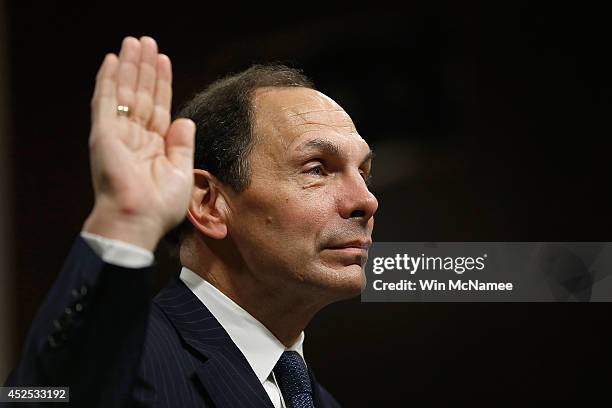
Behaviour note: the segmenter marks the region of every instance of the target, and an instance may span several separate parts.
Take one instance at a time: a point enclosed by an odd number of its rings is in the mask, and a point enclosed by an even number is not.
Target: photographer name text
[[[449,280],[444,282],[433,279],[419,279],[418,281],[403,279],[396,282],[387,282],[379,279],[374,281],[372,285],[374,290],[379,291],[469,291],[512,291],[514,287],[512,282],[482,282],[478,280]]]

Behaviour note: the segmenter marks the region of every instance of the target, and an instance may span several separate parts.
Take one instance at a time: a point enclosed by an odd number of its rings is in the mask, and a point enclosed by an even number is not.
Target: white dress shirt
[[[292,347],[286,348],[265,326],[214,286],[192,271],[184,266],[181,271],[180,278],[219,322],[244,356],[267,393],[275,408],[285,408],[286,406],[272,370],[285,350],[297,351],[303,359],[303,350],[304,332],[300,333],[298,340]],[[107,263],[129,268],[138,268],[147,267],[153,264],[154,256],[150,251],[121,241],[111,240],[82,230],[81,235],[99,257]]]
[[[297,351],[303,359],[303,347],[304,333],[302,332],[294,345],[287,349],[265,326],[214,286],[192,271],[183,266],[180,278],[198,298],[219,322],[245,357],[269,396],[274,406],[278,408],[285,406],[281,393],[274,376],[273,369],[283,352],[287,350]]]

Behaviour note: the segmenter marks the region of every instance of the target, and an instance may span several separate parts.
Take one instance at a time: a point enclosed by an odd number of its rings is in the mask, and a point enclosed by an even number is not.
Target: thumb
[[[191,173],[193,169],[194,143],[196,126],[191,119],[181,118],[174,121],[169,128],[166,137],[166,155],[171,163],[177,168],[183,171]]]

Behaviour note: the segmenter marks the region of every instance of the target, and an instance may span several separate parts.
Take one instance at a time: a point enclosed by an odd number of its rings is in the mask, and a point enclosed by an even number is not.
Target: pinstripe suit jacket
[[[48,294],[30,329],[19,364],[7,380],[6,386],[70,386],[70,405],[88,407],[273,407],[266,392],[245,358],[219,323],[197,298],[177,277],[151,301],[149,297],[153,268],[128,269],[104,263],[79,236],[72,249],[61,273]],[[316,407],[339,407],[338,403],[316,380],[311,372]]]

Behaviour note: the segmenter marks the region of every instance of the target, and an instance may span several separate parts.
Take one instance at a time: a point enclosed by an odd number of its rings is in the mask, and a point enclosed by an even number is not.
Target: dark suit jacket
[[[264,389],[245,358],[219,323],[188,288],[177,277],[151,301],[150,292],[153,268],[131,269],[106,264],[95,254],[83,239],[79,238],[75,243],[60,275],[48,294],[31,327],[18,366],[8,378],[6,386],[70,386],[71,406],[100,407],[130,406],[141,407],[273,407]],[[316,407],[339,407],[338,403],[315,379],[311,372]]]

